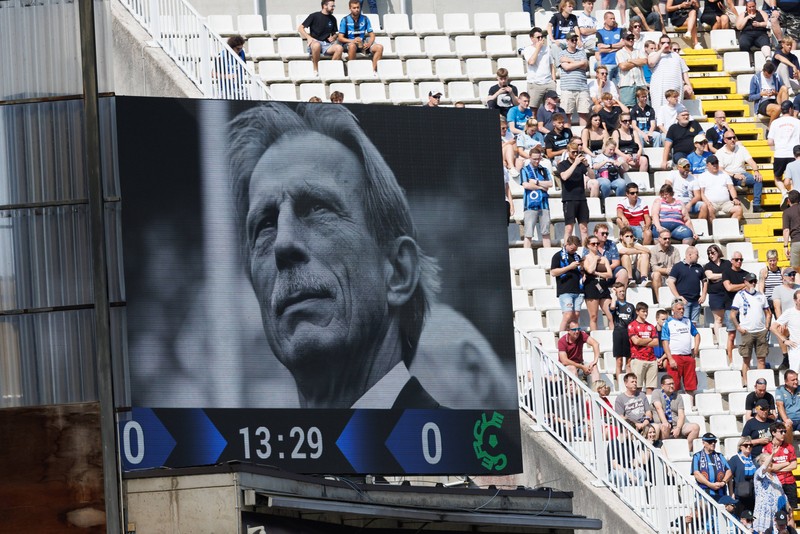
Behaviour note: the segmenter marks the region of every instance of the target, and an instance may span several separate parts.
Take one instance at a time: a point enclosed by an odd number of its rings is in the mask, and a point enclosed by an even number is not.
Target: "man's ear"
[[[387,275],[387,296],[388,304],[393,307],[399,307],[405,304],[410,299],[417,287],[419,280],[419,250],[416,243],[410,236],[400,236],[390,246],[387,257],[388,266]]]

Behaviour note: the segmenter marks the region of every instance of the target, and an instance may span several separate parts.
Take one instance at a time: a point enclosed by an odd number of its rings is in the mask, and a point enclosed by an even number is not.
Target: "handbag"
[[[753,483],[752,479],[747,479],[736,482],[735,487],[735,494],[737,499],[748,498],[753,498]]]

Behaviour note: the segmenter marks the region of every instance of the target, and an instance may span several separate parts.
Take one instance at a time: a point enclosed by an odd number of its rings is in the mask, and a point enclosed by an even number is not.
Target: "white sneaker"
[[[682,36],[686,39],[691,39],[691,33],[689,32],[687,32]]]
[[[509,168],[509,173],[510,177],[515,178],[519,177],[520,173],[516,168],[511,168],[510,170]]]
[[[704,47],[699,43],[697,43],[694,47],[695,50],[702,50]]]

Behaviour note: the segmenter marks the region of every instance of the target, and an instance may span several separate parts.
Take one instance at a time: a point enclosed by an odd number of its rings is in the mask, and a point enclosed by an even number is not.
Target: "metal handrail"
[[[205,97],[240,100],[271,100],[271,94],[265,84],[255,73],[226,43],[220,36],[211,29],[200,14],[184,0],[120,0],[140,24],[150,33],[154,40],[175,62],[180,69],[200,90]]]
[[[597,478],[618,495],[627,506],[657,532],[717,533],[721,534],[750,532],[700,488],[694,478],[681,473],[659,450],[655,448],[580,379],[569,371],[553,356],[540,348],[540,342],[532,335],[515,329],[517,352],[517,374],[521,408],[558,441]],[[677,526],[677,520],[686,522],[682,529]]]

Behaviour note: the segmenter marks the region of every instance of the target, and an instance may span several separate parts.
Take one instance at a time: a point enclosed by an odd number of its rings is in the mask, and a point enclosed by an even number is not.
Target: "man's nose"
[[[278,218],[276,237],[274,247],[275,259],[278,269],[284,269],[291,268],[297,264],[306,262],[308,259],[308,252],[306,248],[306,231],[303,227],[302,222],[295,214],[291,206],[284,206],[280,211]]]

